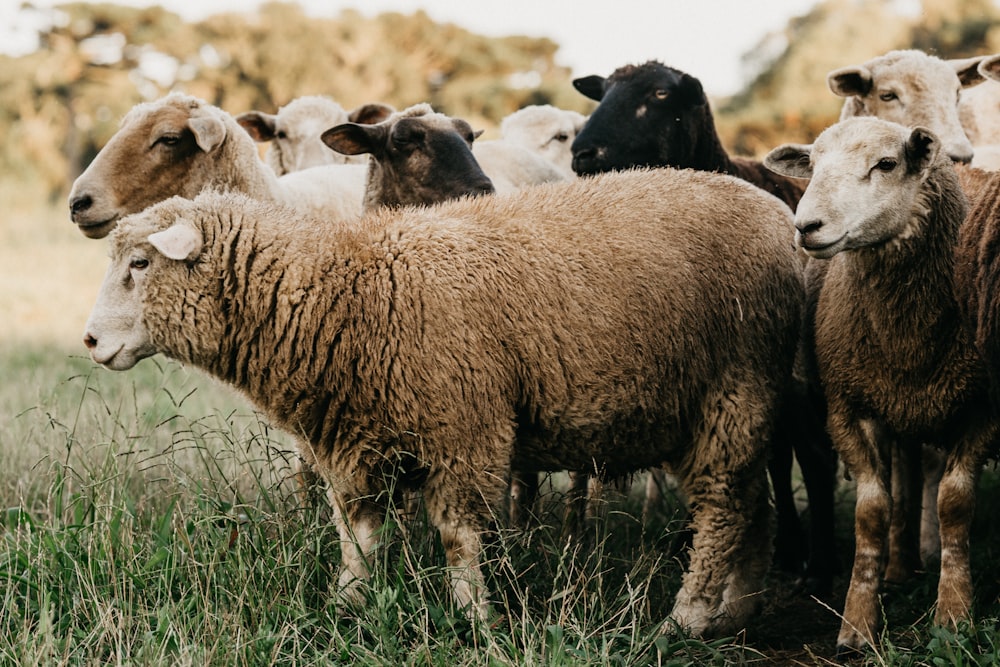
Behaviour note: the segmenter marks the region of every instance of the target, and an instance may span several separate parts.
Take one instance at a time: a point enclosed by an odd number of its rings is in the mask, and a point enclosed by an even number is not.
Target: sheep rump
[[[354,598],[384,511],[386,479],[422,490],[430,519],[441,533],[457,603],[479,618],[488,615],[488,602],[479,563],[480,539],[505,494],[510,469],[601,471],[611,476],[667,463],[692,501],[694,536],[690,565],[670,616],[698,634],[730,633],[743,626],[755,607],[772,550],[772,520],[765,464],[779,396],[789,379],[801,320],[803,286],[799,261],[791,245],[789,209],[768,194],[728,176],[677,170],[644,170],[545,185],[511,196],[486,197],[373,214],[337,229],[272,203],[255,202],[233,193],[205,193],[193,201],[173,199],[123,220],[112,237],[112,261],[84,337],[95,361],[120,371],[157,352],[188,362],[240,388],[280,425],[310,441],[308,456],[328,483],[343,545],[340,591]],[[172,234],[191,242],[168,260],[150,245]]]

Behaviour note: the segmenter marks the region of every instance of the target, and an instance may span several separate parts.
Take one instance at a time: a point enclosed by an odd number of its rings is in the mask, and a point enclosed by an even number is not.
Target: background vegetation
[[[6,326],[0,350],[0,664],[268,665],[273,664],[471,665],[830,664],[845,576],[828,602],[805,599],[790,580],[775,572],[761,615],[743,636],[707,643],[659,635],[659,626],[678,584],[683,561],[671,548],[677,503],[644,524],[636,493],[613,493],[586,543],[567,541],[560,526],[558,477],[538,527],[523,533],[503,532],[491,553],[502,623],[474,629],[450,609],[440,546],[423,521],[390,524],[364,608],[340,609],[327,594],[340,557],[323,503],[300,504],[289,476],[289,443],[229,389],[172,362],[148,359],[126,375],[95,368],[85,356],[79,337],[105,268],[105,245],[83,239],[69,222],[64,202],[73,179],[114,132],[119,118],[134,104],[178,87],[235,113],[254,108],[272,111],[299,94],[329,94],[348,107],[376,99],[400,107],[424,100],[493,133],[500,118],[526,104],[547,103],[588,112],[591,104],[571,88],[569,71],[554,64],[558,45],[547,38],[485,38],[453,25],[437,25],[421,12],[365,18],[353,10],[328,20],[307,17],[294,4],[266,4],[257,16],[223,15],[188,24],[170,11],[78,2],[61,6],[40,34],[42,49],[18,58],[0,56],[0,311]],[[726,146],[735,153],[757,155],[784,141],[809,141],[838,116],[840,102],[824,85],[827,71],[910,45],[952,58],[1000,51],[1000,15],[989,0],[924,0],[919,14],[899,14],[900,3],[887,0],[825,0],[745,54],[746,66],[756,74],[741,93],[713,103]],[[890,631],[869,664],[935,665],[994,664],[1000,660],[997,562],[1000,538],[988,511],[999,493],[992,470],[985,476],[974,539],[980,623],[955,634],[931,628],[927,616],[937,584],[934,571],[886,595]],[[842,484],[840,534],[847,559],[851,548],[851,486]]]

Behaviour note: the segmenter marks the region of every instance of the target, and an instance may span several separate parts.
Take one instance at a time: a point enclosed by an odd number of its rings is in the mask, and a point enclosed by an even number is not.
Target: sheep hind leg
[[[923,470],[921,460],[922,446],[903,447],[897,442],[892,444],[891,465],[892,511],[890,522],[888,550],[888,561],[885,572],[885,582],[898,583],[906,581],[921,569],[920,548],[920,529],[923,493]]]
[[[682,487],[690,500],[693,536],[689,567],[685,573],[670,616],[672,620],[695,635],[712,636],[731,634],[743,627],[758,607],[773,549],[774,519],[769,497],[766,467],[766,444],[770,436],[770,421],[759,398],[751,400],[758,393],[745,396],[736,393],[717,397],[706,414],[705,431],[695,442],[692,456],[685,464]]]

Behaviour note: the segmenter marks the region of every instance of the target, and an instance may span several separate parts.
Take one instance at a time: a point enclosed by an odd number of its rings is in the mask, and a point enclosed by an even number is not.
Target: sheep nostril
[[[89,209],[93,203],[92,197],[88,195],[82,195],[72,199],[70,202],[70,207],[71,213],[75,214]]]
[[[89,334],[85,334],[83,341],[85,346],[89,349],[94,349],[97,345],[98,341],[94,336],[88,333]]]
[[[795,225],[800,234],[805,235],[816,231],[822,227],[823,225],[822,221],[814,219],[802,222],[796,222]]]

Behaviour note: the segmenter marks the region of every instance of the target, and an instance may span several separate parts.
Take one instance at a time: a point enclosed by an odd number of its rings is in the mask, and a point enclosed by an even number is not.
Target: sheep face
[[[142,210],[173,195],[194,197],[205,184],[195,177],[202,156],[216,151],[227,138],[227,128],[219,118],[191,98],[171,96],[154,105],[139,105],[126,115],[118,131],[74,183],[69,198],[71,218],[85,236],[102,239],[114,228],[120,217]]]
[[[323,132],[322,141],[333,150],[352,155],[369,153],[371,160],[366,197],[366,207],[384,206],[427,205],[466,195],[494,193],[493,184],[483,172],[470,149],[477,134],[467,122],[432,112],[428,105],[419,105],[392,116],[389,120],[373,125],[350,123],[340,125]]]
[[[127,223],[111,237],[111,261],[85,328],[84,341],[93,361],[113,370],[127,370],[143,359],[161,351],[161,345],[153,340],[146,326],[145,309],[151,283],[164,283],[164,273],[182,271],[188,274],[192,261],[199,256],[204,245],[201,232],[180,218],[164,230],[150,224],[161,219],[151,217],[146,212],[122,219]],[[209,358],[218,351],[214,349],[204,353]],[[191,281],[172,281],[181,285]]]
[[[796,243],[815,258],[828,258],[840,252],[881,244],[905,238],[917,230],[912,227],[920,217],[914,213],[921,206],[919,192],[940,149],[940,142],[934,134],[923,128],[909,129],[897,124],[879,120],[858,118],[842,121],[824,131],[812,145],[784,145],[773,150],[765,158],[765,165],[777,172],[789,176],[811,179],[795,213]]]
[[[973,148],[959,120],[959,96],[962,89],[983,82],[983,76],[977,69],[982,57],[946,61],[917,50],[892,51],[861,65],[842,68],[829,73],[827,79],[830,89],[836,94],[846,98],[841,114],[841,119],[862,116],[875,117],[910,127],[926,127],[939,137],[942,147],[954,161],[969,162],[973,154]]]
[[[367,159],[363,156],[351,156],[329,150],[321,139],[321,134],[328,128],[348,122],[373,123],[383,120],[394,110],[389,106],[378,104],[367,104],[348,112],[332,99],[320,96],[306,96],[297,98],[279,109],[277,115],[259,111],[250,111],[236,116],[236,120],[257,143],[272,143],[266,155],[266,162],[278,176],[312,167],[327,164],[365,163]]]
[[[600,102],[572,144],[572,169],[580,175],[644,166],[701,167],[693,163],[697,140],[706,124],[713,137],[715,131],[707,100],[699,80],[687,74],[656,62],[649,62],[643,65],[619,68],[609,77],[591,76],[573,80],[573,85],[584,95]]]
[[[980,155],[980,147],[988,145],[994,147],[1000,143],[1000,54],[981,60],[977,68],[978,72],[986,79],[982,84],[962,90],[959,104],[959,113],[961,122],[966,132],[976,149],[973,166],[977,166],[975,158]]]
[[[505,117],[501,124],[501,133],[504,140],[529,150],[550,161],[565,173],[573,175],[571,144],[586,122],[586,116],[575,111],[559,109],[550,105],[532,105],[521,109]]]

